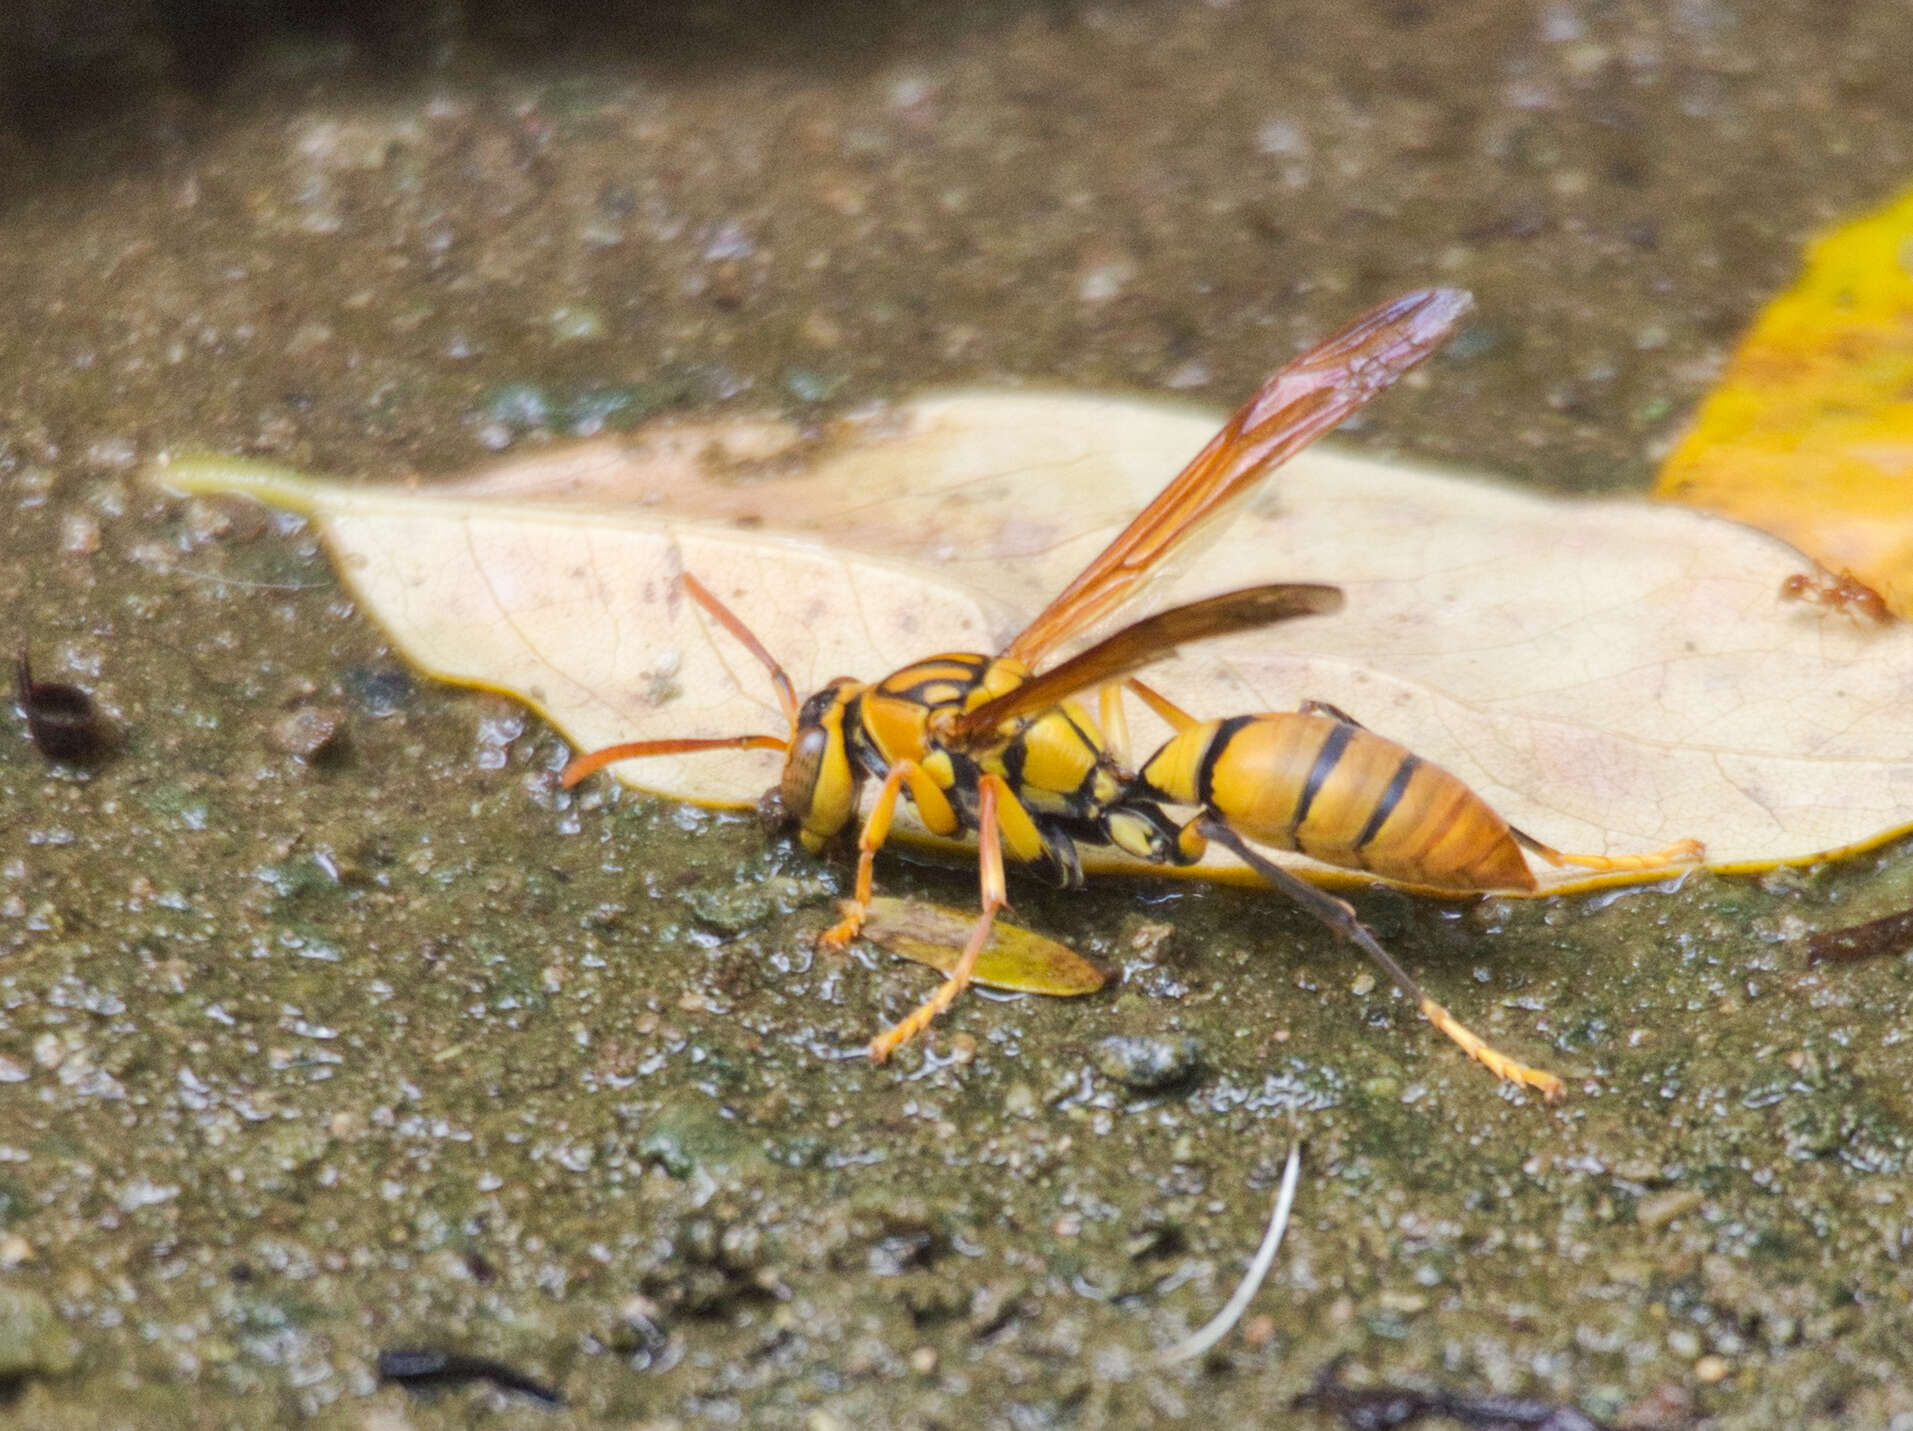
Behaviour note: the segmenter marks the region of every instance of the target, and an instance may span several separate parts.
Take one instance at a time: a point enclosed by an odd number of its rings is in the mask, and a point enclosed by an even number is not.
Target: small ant
[[[1869,622],[1884,625],[1893,619],[1882,595],[1843,568],[1836,576],[1822,569],[1789,575],[1782,583],[1778,594],[1781,600],[1811,602],[1827,609],[1841,611],[1858,624]]]

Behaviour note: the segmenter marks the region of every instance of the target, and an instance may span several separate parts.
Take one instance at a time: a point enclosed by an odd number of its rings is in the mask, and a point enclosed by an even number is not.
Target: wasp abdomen
[[[1139,778],[1149,794],[1173,803],[1199,806],[1251,839],[1345,868],[1357,868],[1403,882],[1459,891],[1534,888],[1534,878],[1507,824],[1459,778],[1358,725],[1315,713],[1278,713],[1199,723],[1177,734],[1144,765]]]

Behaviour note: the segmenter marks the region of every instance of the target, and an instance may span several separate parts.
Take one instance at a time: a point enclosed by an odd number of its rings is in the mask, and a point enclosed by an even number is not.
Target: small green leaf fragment
[[[972,979],[979,984],[1010,991],[1069,997],[1096,992],[1109,982],[1113,969],[1060,943],[998,920],[979,959]],[[948,973],[954,966],[979,916],[976,911],[888,897],[874,898],[862,931],[863,937],[894,954]]]

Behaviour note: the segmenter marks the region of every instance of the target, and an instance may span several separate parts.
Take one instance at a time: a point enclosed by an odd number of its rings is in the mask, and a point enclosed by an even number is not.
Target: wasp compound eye
[[[829,743],[829,734],[821,726],[809,726],[801,729],[789,748],[779,784],[779,793],[784,812],[802,822],[810,811]]]

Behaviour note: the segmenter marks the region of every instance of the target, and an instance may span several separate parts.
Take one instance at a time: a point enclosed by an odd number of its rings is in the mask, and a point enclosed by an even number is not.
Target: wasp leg
[[[1600,871],[1624,871],[1651,870],[1674,865],[1699,863],[1705,856],[1705,844],[1698,839],[1688,838],[1674,842],[1658,850],[1634,855],[1613,856],[1570,853],[1557,850],[1512,827],[1510,832],[1518,843],[1554,867],[1571,866]]]
[[[978,804],[979,862],[982,912],[958,960],[941,986],[910,1015],[871,1041],[868,1052],[872,1062],[882,1063],[897,1049],[923,1030],[967,988],[980,953],[988,940],[997,911],[1007,903],[1006,883],[998,818],[998,799],[1000,790],[1013,800],[999,776],[985,774],[978,780]]]
[[[1339,707],[1327,702],[1310,699],[1302,701],[1298,709],[1301,714],[1324,716],[1357,729],[1365,729],[1360,722]]]
[[[1423,1016],[1468,1055],[1502,1079],[1538,1090],[1548,1103],[1559,1101],[1564,1091],[1559,1078],[1523,1064],[1499,1052],[1426,994],[1361,924],[1351,906],[1266,859],[1227,826],[1205,815],[1192,822],[1197,835],[1224,845],[1242,861],[1324,923],[1338,939],[1352,943],[1384,971],[1402,993],[1416,1002]]]
[[[906,784],[926,824],[937,833],[953,833],[960,825],[943,790],[917,762],[899,759],[889,769],[870,813],[864,823],[858,840],[859,857],[853,898],[843,905],[843,918],[820,937],[821,947],[833,951],[842,951],[862,928],[871,903],[875,855],[888,837],[899,793]]]
[[[1121,686],[1112,684],[1101,687],[1098,692],[1099,716],[1105,751],[1118,766],[1127,768],[1129,764],[1129,733],[1126,715],[1121,699]]]
[[[1081,890],[1085,884],[1079,850],[1074,836],[1058,822],[1051,820],[1033,821],[1037,835],[1040,840],[1046,862],[1058,888],[1069,890]]]
[[[1179,733],[1200,724],[1197,719],[1162,696],[1151,687],[1136,678],[1129,678],[1124,683],[1129,690],[1145,702],[1155,714]]]

